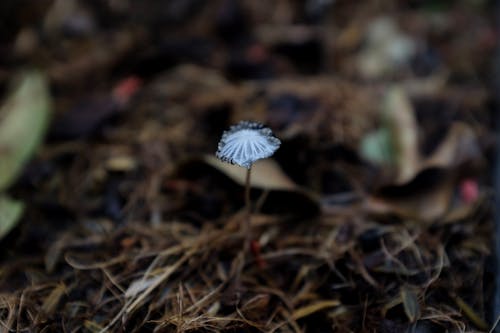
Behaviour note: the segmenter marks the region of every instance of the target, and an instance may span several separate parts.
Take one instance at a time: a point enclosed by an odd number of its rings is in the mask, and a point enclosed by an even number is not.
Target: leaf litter
[[[197,14],[175,1],[144,8],[139,2],[107,9],[117,18],[130,10],[145,27],[162,25],[153,10],[189,22],[176,33],[197,37],[200,42],[183,44],[187,60],[159,32],[109,21],[111,31],[100,31],[97,5],[53,8],[45,42],[31,45],[44,59],[54,90],[55,119],[47,142],[6,195],[27,203],[22,223],[3,239],[5,249],[0,268],[0,325],[12,331],[171,332],[319,332],[488,331],[498,315],[489,313],[493,293],[491,192],[488,178],[492,131],[488,116],[489,91],[474,79],[486,69],[477,56],[464,51],[473,49],[489,57],[488,20],[462,4],[453,15],[424,8],[417,12],[391,13],[390,6],[331,2],[334,9],[322,23],[297,25],[295,16],[315,23],[318,3],[311,1],[303,13],[291,1],[276,5],[247,1],[241,9],[229,0],[200,8]],[[283,144],[272,158],[255,163],[250,193],[256,209],[249,222],[253,239],[250,252],[243,249],[247,236],[240,227],[244,218],[244,171],[205,154],[213,152],[223,130],[245,118],[268,124]],[[376,46],[368,32],[372,24],[396,37]],[[238,35],[237,25],[254,25],[256,39]],[[303,66],[297,51],[309,54],[315,66]],[[345,26],[340,19],[347,10],[354,18]],[[454,38],[449,44],[443,36],[464,36],[465,42]],[[486,39],[470,38],[480,30]],[[72,25],[83,17],[89,25]],[[454,21],[462,16],[478,23]],[[17,56],[29,57],[29,46]],[[65,46],[54,41],[65,37]],[[217,29],[210,28],[215,15]]]

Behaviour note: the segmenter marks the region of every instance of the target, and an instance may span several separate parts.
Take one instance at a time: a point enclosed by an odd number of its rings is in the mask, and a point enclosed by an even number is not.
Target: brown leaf
[[[455,191],[456,183],[460,176],[461,168],[465,165],[475,166],[480,164],[482,160],[482,155],[477,136],[471,127],[463,123],[455,122],[452,126],[446,137],[430,157],[420,163],[411,178],[409,173],[399,180],[405,180],[405,182],[388,187],[397,190],[398,195],[387,196],[378,194],[368,198],[365,202],[365,206],[370,213],[379,214],[394,214],[403,218],[414,219],[431,222],[446,215],[446,221],[453,221],[473,211],[474,205],[458,205],[453,208],[451,204]]]
[[[419,162],[418,139],[418,128],[411,103],[408,97],[402,89],[395,87],[387,93],[385,109],[385,114],[391,134],[392,140],[394,146],[395,160],[398,170],[398,175],[395,183],[401,184],[406,182],[413,178],[418,171]]]
[[[312,192],[295,184],[282,170],[278,164],[272,159],[264,159],[256,162],[252,167],[250,182],[252,188],[263,190],[263,194],[256,203],[259,211],[271,214],[291,213],[297,216],[313,216],[317,214],[320,209],[318,197]],[[245,186],[246,176],[246,169],[241,167],[229,164],[221,161],[213,156],[208,155],[203,157],[202,162],[222,173],[240,186]]]
[[[381,126],[378,130],[365,135],[360,147],[362,156],[373,163],[388,167],[394,167],[397,173],[391,178],[391,182],[397,184],[404,184],[413,178],[419,172],[420,160],[418,142],[418,126],[414,114],[413,106],[404,90],[399,87],[392,87],[386,94],[382,107]]]
[[[457,167],[463,163],[480,160],[482,156],[481,150],[476,133],[475,133],[471,127],[464,123],[458,122],[452,123],[452,125],[445,139],[441,143],[431,156],[430,158],[423,162],[421,168],[438,167],[446,168]]]
[[[367,198],[365,202],[365,209],[370,213],[378,215],[389,215],[394,214],[403,218],[427,222],[433,222],[447,213],[450,207],[454,190],[454,175],[443,170],[429,170],[423,172],[410,183],[403,186],[394,186],[393,191],[397,194],[387,195],[376,195]]]
[[[284,173],[277,163],[271,159],[258,160],[252,167],[251,176],[251,187],[270,190],[297,190],[298,186],[287,176]],[[211,155],[207,155],[202,158],[205,162],[223,173],[242,186],[245,185],[246,175],[246,169],[241,167],[224,162]]]

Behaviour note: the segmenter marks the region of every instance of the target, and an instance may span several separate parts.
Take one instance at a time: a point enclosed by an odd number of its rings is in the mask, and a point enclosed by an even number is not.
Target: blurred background
[[[205,329],[172,319],[184,305],[207,294],[212,285],[199,276],[218,276],[239,248],[230,242],[202,250],[221,264],[203,270],[204,260],[179,265],[176,277],[133,303],[148,286],[138,287],[134,279],[149,270],[144,258],[184,242],[183,237],[208,237],[209,229],[233,223],[243,205],[242,178],[212,157],[223,130],[243,119],[259,121],[269,126],[284,144],[256,175],[251,197],[256,201],[256,244],[249,258],[263,265],[259,256],[301,245],[319,255],[312,262],[301,257],[267,264],[267,275],[246,265],[242,274],[257,280],[242,282],[242,312],[264,331],[285,327],[284,331],[388,332],[489,331],[500,313],[500,276],[497,272],[499,247],[494,220],[495,125],[498,112],[498,5],[492,0],[461,0],[355,1],[343,0],[147,0],[1,0],[0,7],[0,236],[4,251],[0,265],[0,320],[9,328],[48,329],[124,330]],[[200,305],[197,319],[210,315],[227,316],[226,324],[214,323],[215,331],[252,330],[236,319],[227,295],[220,295],[217,309]],[[99,276],[91,263],[111,260],[121,254],[128,258]],[[116,326],[121,304],[148,304],[149,311],[128,307],[129,316]],[[178,290],[178,282],[191,286],[195,296]],[[268,300],[254,305],[255,295],[267,295]],[[279,289],[268,295],[260,286]],[[176,289],[171,299],[161,293]],[[306,297],[300,286],[311,286]],[[288,316],[273,308],[286,307]],[[323,303],[322,296],[339,303]]]

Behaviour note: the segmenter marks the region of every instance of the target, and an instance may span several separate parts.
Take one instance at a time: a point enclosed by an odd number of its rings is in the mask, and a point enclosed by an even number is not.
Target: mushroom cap
[[[230,127],[230,129],[224,132],[218,146],[216,156],[223,161],[241,166],[249,169],[255,161],[269,157],[279,148],[281,141],[273,135],[271,129],[258,122],[250,121],[242,121],[237,124]]]

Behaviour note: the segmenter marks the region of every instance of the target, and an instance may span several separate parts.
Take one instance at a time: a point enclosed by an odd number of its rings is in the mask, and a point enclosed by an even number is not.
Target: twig
[[[252,211],[251,206],[250,193],[251,185],[250,187],[251,172],[251,168],[252,167],[248,168],[246,173],[245,190],[245,215],[244,220],[245,218],[245,242],[244,246],[245,250],[251,249],[250,248],[251,235],[250,220]]]

